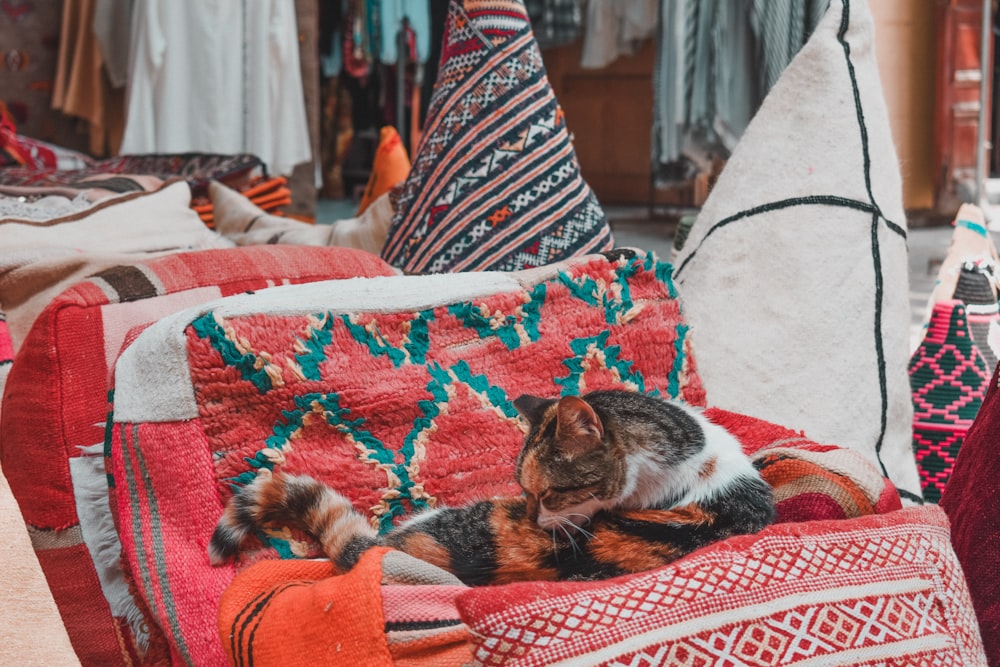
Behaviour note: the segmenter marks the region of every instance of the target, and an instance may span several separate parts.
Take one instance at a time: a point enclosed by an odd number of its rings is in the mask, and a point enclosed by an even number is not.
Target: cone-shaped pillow
[[[515,270],[539,266],[572,256],[611,249],[612,237],[604,212],[582,177],[563,115],[548,80],[522,1],[453,0],[449,6],[439,71],[420,145],[399,199],[382,257],[408,273],[480,270]]]
[[[964,304],[956,299],[935,304],[927,334],[910,359],[910,383],[913,388],[913,451],[916,456],[925,500],[934,503],[940,501],[963,440],[983,403],[990,380],[990,372],[970,334],[969,323]]]
[[[409,174],[411,166],[407,152],[396,129],[391,126],[383,126],[380,131],[380,139],[375,155],[371,172],[356,214],[360,217],[368,207],[377,199],[405,180]]]
[[[998,307],[995,271],[997,265],[983,261],[971,261],[963,264],[959,273],[953,297],[965,305],[969,329],[972,339],[985,363],[990,375],[997,364],[997,356],[995,347],[1000,333],[1000,311]]]
[[[734,151],[676,257],[676,275],[692,329],[710,404],[803,430],[811,439],[843,445],[865,454],[910,501],[920,501],[919,479],[911,446],[912,407],[907,369],[910,319],[906,230],[899,169],[875,58],[873,21],[865,3],[859,0],[835,0],[809,40],[772,89]]]
[[[994,242],[988,231],[984,213],[980,207],[967,203],[960,207],[954,219],[952,236],[947,253],[938,271],[934,288],[929,297],[924,319],[926,326],[937,303],[957,299],[965,303],[970,333],[991,374],[997,363],[997,353],[1000,348],[1000,312],[998,308],[997,277],[999,258]]]

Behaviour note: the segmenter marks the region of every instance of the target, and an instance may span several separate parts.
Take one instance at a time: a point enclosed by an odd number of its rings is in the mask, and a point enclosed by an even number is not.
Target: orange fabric
[[[248,197],[254,204],[263,209],[267,210],[269,206],[273,206],[279,202],[291,201],[291,191],[287,188],[283,187],[270,193]]]
[[[264,180],[252,186],[245,189],[239,190],[241,194],[249,199],[266,192],[277,189],[286,185],[288,180],[284,177],[276,177]]]
[[[409,174],[411,166],[407,152],[396,129],[390,126],[383,126],[380,132],[380,140],[375,156],[371,173],[365,188],[363,196],[356,215],[360,216],[371,203],[380,196],[406,179]]]
[[[312,665],[349,665],[409,667],[455,667],[472,663],[469,632],[464,625],[427,634],[402,631],[388,632],[383,605],[383,557],[389,549],[377,548],[367,552],[349,573],[337,575],[328,560],[264,560],[251,565],[236,577],[222,596],[218,617],[220,637],[231,664],[289,667]]]
[[[82,118],[88,122],[90,134],[89,151],[95,155],[116,155],[124,132],[125,110],[125,89],[114,89],[103,72],[103,58],[92,26],[97,4],[97,0],[68,0],[64,3],[60,34],[58,59],[51,103],[52,108],[60,110],[65,114]]]
[[[382,580],[381,562],[386,549],[373,549],[366,553],[349,573],[336,576],[330,561],[258,561],[239,574],[221,597],[218,620],[221,641],[232,664],[274,665],[286,667],[341,664],[346,665],[391,666],[393,662],[386,640],[380,588]]]
[[[469,630],[463,626],[452,630],[443,632],[414,641],[402,643],[392,643],[389,647],[394,667],[455,667],[461,665],[469,665],[474,662]]]

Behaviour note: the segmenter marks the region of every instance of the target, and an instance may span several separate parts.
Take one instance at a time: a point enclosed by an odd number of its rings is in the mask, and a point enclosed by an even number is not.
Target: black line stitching
[[[795,206],[816,205],[836,206],[848,208],[870,213],[875,210],[870,203],[834,195],[810,195],[779,200],[741,211],[719,221],[713,225],[699,242],[697,247],[687,256],[675,271],[674,276],[676,280],[688,263],[695,255],[708,238],[718,230],[732,223],[762,214]],[[907,233],[900,226],[890,223],[890,229],[905,239]]]
[[[850,25],[851,11],[850,0],[842,0],[843,7],[837,39],[843,48],[848,75],[851,83],[862,148],[863,168],[866,189],[869,199],[867,203],[856,200],[834,196],[810,196],[780,200],[736,213],[714,224],[675,271],[674,275],[677,280],[686,266],[709,237],[716,231],[727,225],[756,215],[797,205],[818,204],[841,206],[872,213],[871,249],[875,274],[875,328],[874,332],[881,400],[880,431],[875,447],[876,456],[885,478],[889,478],[881,453],[887,428],[888,396],[886,365],[881,327],[884,295],[884,281],[878,237],[879,221],[884,221],[888,230],[906,239],[907,233],[903,227],[886,218],[874,197],[871,180],[871,159],[868,134],[855,69],[852,61],[850,44],[845,38]],[[907,492],[908,498],[914,494]]]
[[[874,333],[881,402],[880,428],[875,447],[876,457],[884,477],[889,478],[888,472],[880,454],[882,448],[887,427],[888,395],[887,377],[883,338],[881,334],[882,328],[882,309],[884,294],[884,281],[878,237],[880,215],[873,211],[871,227],[872,254],[875,277],[875,296]]]

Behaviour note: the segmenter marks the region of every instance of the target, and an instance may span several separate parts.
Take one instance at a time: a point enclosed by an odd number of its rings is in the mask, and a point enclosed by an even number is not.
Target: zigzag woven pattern
[[[188,331],[191,368],[206,433],[212,445],[220,493],[228,495],[230,485],[248,482],[259,469],[279,466],[318,476],[349,497],[384,530],[413,509],[517,492],[512,468],[524,434],[512,401],[524,392],[547,396],[581,393],[603,387],[620,387],[704,404],[704,393],[693,369],[687,334],[673,290],[669,268],[648,256],[631,260],[598,258],[525,290],[418,312],[317,314],[309,316],[252,316],[220,322],[210,313],[193,322]]]
[[[519,1],[454,0],[450,3],[439,74],[428,112],[428,121],[408,179],[403,186],[382,258],[410,273],[474,270],[515,270],[545,265],[567,257],[611,249],[612,237],[605,215],[581,174],[562,112],[551,89],[523,4]]]
[[[970,332],[965,306],[959,299],[935,303],[925,338],[910,359],[909,368],[914,410],[913,446],[925,501],[938,503],[949,478],[964,437],[979,411],[990,380],[990,372]]]

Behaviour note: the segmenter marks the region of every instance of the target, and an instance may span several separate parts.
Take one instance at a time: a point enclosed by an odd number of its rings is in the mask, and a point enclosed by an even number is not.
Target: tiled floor
[[[939,265],[943,261],[953,232],[949,226],[913,227],[908,235],[911,318],[911,351],[920,340],[922,322],[928,298],[933,287]],[[655,251],[660,257],[670,258],[676,223],[666,220],[650,220],[646,208],[619,208],[609,207],[607,210],[618,245],[637,247]],[[327,223],[346,217],[353,217],[356,204],[349,201],[321,200],[317,207],[317,222]],[[1000,232],[991,232],[994,236],[994,241],[1000,245]]]

